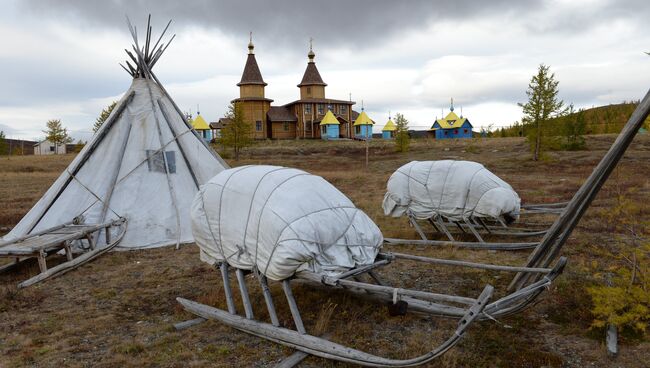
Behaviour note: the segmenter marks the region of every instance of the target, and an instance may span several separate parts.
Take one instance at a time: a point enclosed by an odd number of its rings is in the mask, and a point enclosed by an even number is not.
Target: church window
[[[468,129],[464,129],[464,133],[468,133]]]
[[[361,130],[360,126],[356,126],[355,129],[355,134],[357,134],[357,135],[361,134]]]
[[[456,130],[458,129],[454,130],[454,134],[458,134],[458,130]]]
[[[325,125],[321,126],[321,131],[322,133],[320,134],[325,135],[327,134],[327,127],[328,126]]]
[[[306,90],[308,95],[311,95],[311,87],[307,87]]]
[[[256,121],[256,130],[258,131],[262,131],[262,121],[258,121],[260,120]]]
[[[345,105],[340,105],[340,114],[344,115],[347,114],[347,106]]]
[[[288,122],[284,122],[283,127],[284,131],[289,131],[289,124]]]
[[[304,108],[305,114],[311,114],[311,105],[309,104],[305,105],[304,104]]]
[[[317,109],[318,107],[318,114],[322,115],[323,113],[324,115],[324,104],[318,104]]]

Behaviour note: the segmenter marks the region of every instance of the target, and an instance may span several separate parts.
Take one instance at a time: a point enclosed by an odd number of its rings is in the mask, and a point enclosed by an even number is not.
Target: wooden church
[[[429,131],[432,133],[435,139],[465,138],[472,138],[472,126],[468,119],[462,116],[462,112],[460,117],[454,112],[453,99],[452,100],[449,113],[444,118],[436,119]]]
[[[363,133],[368,136],[366,123],[355,125],[357,117],[361,115],[351,109],[355,101],[330,98],[326,96],[326,85],[321,76],[314,60],[316,56],[310,43],[310,49],[308,53],[308,62],[301,81],[297,86],[299,90],[299,99],[280,106],[271,106],[273,100],[266,97],[265,92],[266,82],[264,81],[255,57],[252,36],[248,46],[249,51],[241,80],[237,85],[240,90],[240,97],[231,101],[242,105],[244,119],[253,127],[255,139],[282,139],[311,138],[320,139],[352,138]]]

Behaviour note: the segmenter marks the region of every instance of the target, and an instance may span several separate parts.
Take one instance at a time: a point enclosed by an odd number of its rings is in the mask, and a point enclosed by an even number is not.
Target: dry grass
[[[170,248],[145,251],[114,252],[61,277],[24,290],[15,290],[16,282],[36,273],[37,265],[30,263],[0,277],[0,366],[97,366],[101,367],[132,366],[198,367],[209,366],[272,366],[292,351],[210,321],[179,333],[170,328],[173,323],[192,317],[178,306],[174,297],[182,296],[225,309],[218,273],[199,261],[197,247],[187,245],[177,252]],[[612,238],[611,225],[600,219],[615,197],[615,181],[619,188],[635,187],[635,199],[645,201],[650,190],[650,136],[637,137],[616,173],[618,180],[610,180],[564,250],[571,260],[566,272],[539,304],[521,314],[497,322],[482,322],[471,328],[463,341],[432,366],[455,367],[502,367],[619,366],[642,367],[650,361],[649,342],[622,340],[621,355],[614,363],[605,356],[601,337],[588,330],[590,303],[582,288],[592,281],[588,266]],[[286,141],[257,143],[235,164],[271,164],[297,167],[322,176],[344,192],[379,225],[386,237],[417,237],[402,219],[385,218],[380,209],[387,178],[399,166],[411,160],[466,159],[481,162],[515,187],[526,203],[568,200],[614,140],[612,136],[595,136],[588,139],[589,152],[550,152],[547,162],[532,163],[524,140],[516,138],[438,142],[424,140],[415,142],[408,154],[396,154],[388,142],[372,141],[370,168],[364,168],[364,144],[359,142]],[[455,321],[411,314],[401,317],[388,317],[386,308],[338,291],[299,285],[294,290],[308,331],[330,335],[332,340],[389,357],[406,358],[429,350],[453,332]],[[73,157],[68,155],[55,157],[0,157],[0,234],[13,226],[45,191]],[[476,296],[487,282],[502,290],[512,275],[496,272],[485,272],[402,263],[380,272],[382,277],[404,287]],[[397,251],[441,257],[466,258],[480,261],[519,264],[525,260],[527,252],[493,253],[444,248],[406,247],[393,247]],[[294,325],[278,284],[270,285],[282,324]],[[249,281],[256,317],[268,319],[258,283]],[[310,357],[302,367],[340,367],[345,365]]]

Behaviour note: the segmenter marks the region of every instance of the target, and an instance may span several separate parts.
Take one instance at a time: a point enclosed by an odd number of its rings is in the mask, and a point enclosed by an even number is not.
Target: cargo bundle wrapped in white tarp
[[[201,259],[211,265],[226,261],[230,266],[247,270],[256,268],[270,279],[283,280],[302,270],[307,270],[326,275],[334,275],[358,266],[372,264],[380,249],[383,239],[381,232],[371,219],[336,188],[322,178],[297,169],[274,166],[259,166],[253,165],[224,170],[202,186],[193,201],[191,212],[192,230],[196,243],[201,249]]]
[[[387,184],[387,191],[382,206],[386,215],[398,217],[406,213],[418,219],[428,219],[439,215],[453,221],[461,221],[472,217],[487,218],[504,218],[509,222],[518,219],[520,210],[520,198],[510,185],[492,173],[479,163],[468,161],[440,160],[442,161],[413,161],[399,168],[391,176]]]

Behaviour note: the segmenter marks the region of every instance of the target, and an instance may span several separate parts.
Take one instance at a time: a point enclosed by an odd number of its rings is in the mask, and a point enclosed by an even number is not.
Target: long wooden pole
[[[553,270],[549,268],[534,268],[513,266],[501,265],[496,265],[479,263],[464,261],[432,258],[400,253],[388,253],[397,259],[404,259],[427,263],[474,268],[480,269],[501,271],[516,272],[525,272],[540,273],[544,274],[549,273]]]
[[[650,90],[645,96],[632,115],[617,138],[603,158],[573,197],[563,212],[556,220],[544,237],[541,243],[529,257],[527,266],[532,267],[540,265],[545,267],[553,261],[588,207],[598,193],[600,189],[622,157],[650,113]],[[510,284],[508,289],[521,288],[528,279],[529,275],[517,274]]]

